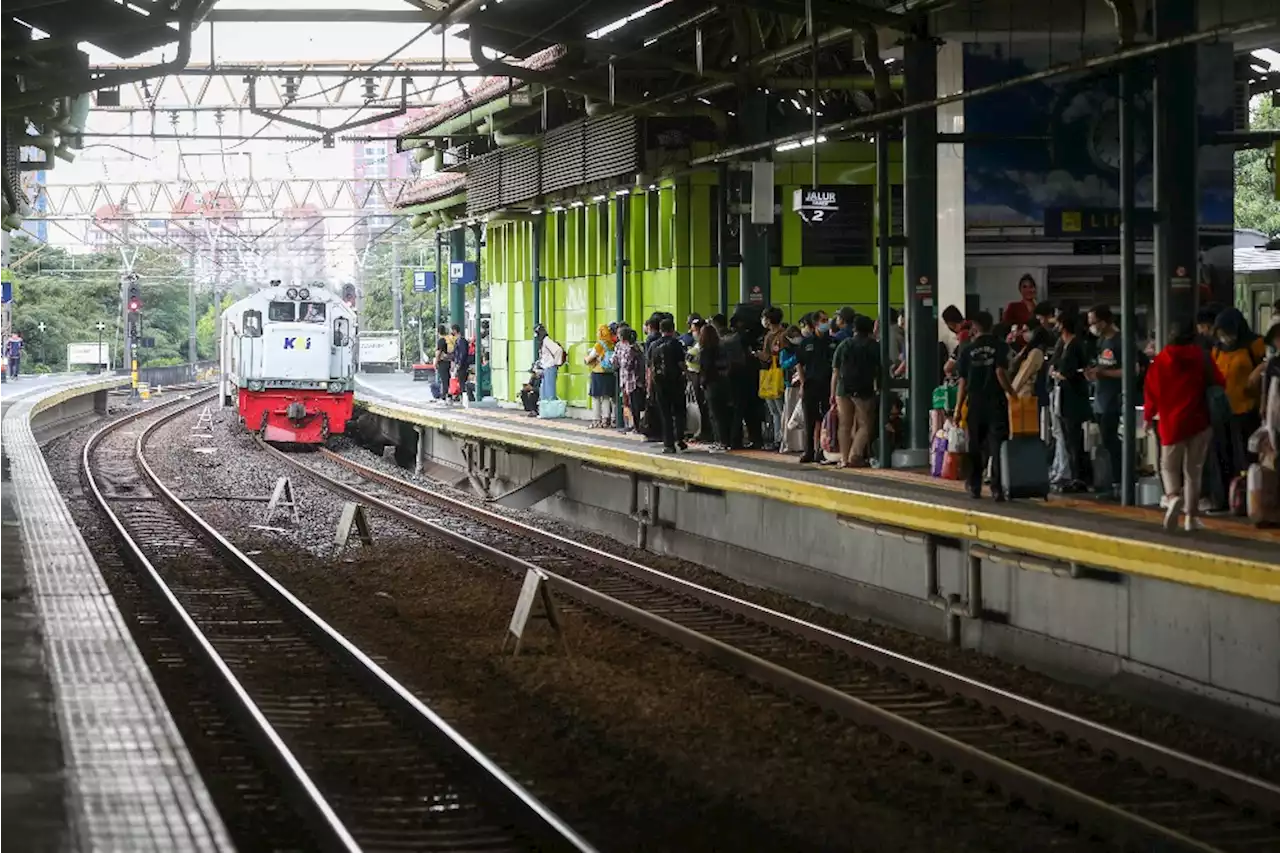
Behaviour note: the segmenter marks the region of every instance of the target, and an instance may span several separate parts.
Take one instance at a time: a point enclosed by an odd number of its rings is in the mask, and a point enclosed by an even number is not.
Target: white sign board
[[[394,364],[399,362],[400,356],[400,336],[397,332],[374,336],[370,333],[362,333],[359,339],[360,364]]]
[[[88,342],[90,343],[71,343],[67,345],[67,365],[92,365],[105,366],[111,364],[110,357],[110,345],[106,343]]]

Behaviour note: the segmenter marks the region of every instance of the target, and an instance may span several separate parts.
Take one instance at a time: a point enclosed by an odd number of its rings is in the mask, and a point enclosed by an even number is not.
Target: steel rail
[[[133,460],[153,491],[208,543],[216,553],[247,575],[250,582],[293,616],[352,674],[361,678],[390,710],[397,712],[420,733],[448,750],[442,759],[472,783],[490,808],[540,845],[540,850],[595,851],[592,847],[531,794],[366,655],[276,581],[172,492],[161,480],[145,458],[146,445],[154,432],[166,423],[206,401],[213,395],[203,395],[148,425],[136,437]],[[240,708],[246,712],[292,784],[304,797],[301,804],[329,835],[321,839],[326,848],[353,850],[361,849],[269,722],[144,554],[91,478],[91,452],[101,438],[120,426],[191,399],[181,398],[170,403],[137,412],[100,430],[86,447],[83,462],[97,500],[171,609],[178,615],[185,632],[231,688]]]
[[[478,505],[432,491],[327,450],[321,451],[325,458],[375,482],[400,490],[409,496],[469,515],[479,521],[525,537],[536,539],[590,562],[594,562],[676,594],[686,596],[708,606],[755,621],[782,632],[791,633],[845,655],[861,659],[881,669],[891,669],[935,689],[995,708],[1007,717],[1033,723],[1070,741],[1091,743],[1096,749],[1110,751],[1119,759],[1136,760],[1146,768],[1191,781],[1241,807],[1261,810],[1280,822],[1280,786],[1220,766],[942,668],[771,609],[674,576],[491,511]]]
[[[311,821],[309,829],[326,849],[356,851],[360,849],[295,756],[161,576],[140,545],[130,534],[102,491],[94,474],[92,459],[96,447],[107,435],[124,426],[170,408],[176,409],[158,422],[163,422],[205,402],[206,395],[191,395],[154,407],[141,410],[104,426],[91,436],[82,450],[82,470],[84,478],[100,509],[110,521],[128,553],[128,558],[143,570],[145,578],[164,602],[190,645],[221,678],[238,714],[263,749],[293,801]]]
[[[464,548],[519,573],[535,568],[547,577],[552,589],[597,610],[690,649],[727,668],[833,712],[873,725],[919,752],[985,780],[1037,806],[1052,803],[1091,830],[1165,848],[1202,851],[1218,849],[988,753],[887,710],[605,594],[404,509],[325,474],[260,441],[271,454],[301,470],[331,490],[388,513],[420,529],[444,537]],[[741,600],[696,585],[501,516],[460,500],[425,490],[325,450],[321,454],[361,476],[523,536],[536,539],[590,561],[599,562],[667,589],[852,655],[936,684],[941,681],[952,692],[1011,710],[1010,718],[1048,717],[1067,730],[1136,751],[1139,746],[1182,766],[1221,776],[1239,792],[1255,795],[1248,803],[1279,792],[1274,786],[1146,742],[897,654]]]

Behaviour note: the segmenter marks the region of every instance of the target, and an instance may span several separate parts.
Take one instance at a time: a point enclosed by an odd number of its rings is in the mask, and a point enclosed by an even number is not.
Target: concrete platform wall
[[[970,554],[965,543],[870,527],[823,512],[743,494],[713,492],[598,468],[547,453],[512,452],[499,448],[464,448],[467,440],[429,429],[424,432],[424,460],[466,473],[468,455],[481,482],[492,472],[488,494],[498,496],[563,464],[567,473],[565,489],[537,504],[537,509],[661,554],[682,558],[717,570],[739,581],[784,592],[835,611],[885,622],[1079,681],[1098,684],[1131,680],[1194,694],[1280,720],[1280,605],[1146,578],[1087,571],[1074,577],[1049,565],[1028,568]]]

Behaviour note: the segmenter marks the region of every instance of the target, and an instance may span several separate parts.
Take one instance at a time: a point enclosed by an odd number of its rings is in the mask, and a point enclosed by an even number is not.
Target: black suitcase
[[[1049,472],[1044,445],[1036,436],[1008,438],[1001,446],[1000,453],[1002,491],[1009,499],[1038,497],[1047,500],[1050,493]]]

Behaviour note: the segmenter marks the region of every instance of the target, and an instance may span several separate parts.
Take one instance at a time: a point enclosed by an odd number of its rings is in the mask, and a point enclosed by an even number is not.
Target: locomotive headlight
[[[340,393],[344,388],[344,383],[340,381],[331,381],[328,385],[328,389],[330,393]]]
[[[257,392],[264,390],[266,384],[261,380],[251,380],[248,385],[250,391]]]
[[[299,298],[299,293],[297,288],[290,287],[286,292],[287,298],[291,300],[295,300]]]
[[[310,296],[310,292],[308,288],[302,286],[297,292],[297,298],[301,300],[308,300]]]

